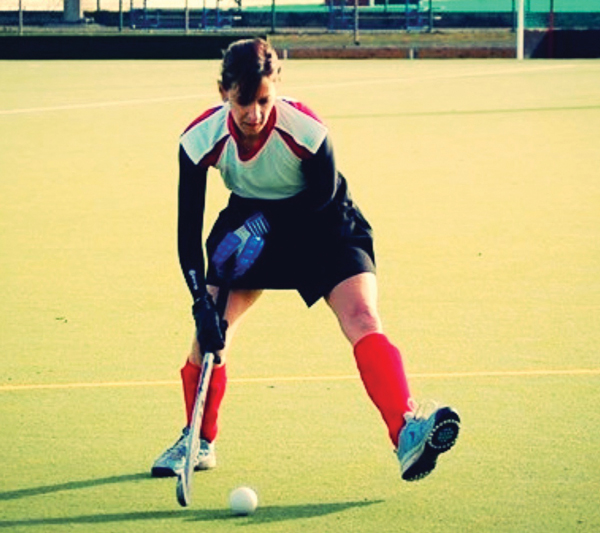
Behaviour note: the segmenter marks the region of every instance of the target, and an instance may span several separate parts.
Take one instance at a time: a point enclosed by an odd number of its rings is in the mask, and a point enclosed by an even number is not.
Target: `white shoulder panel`
[[[208,112],[201,116],[196,123],[191,125],[185,133],[181,136],[180,143],[194,164],[198,164],[215,146],[222,139],[229,134],[227,126],[227,117],[229,110],[229,105],[226,104],[216,109],[213,113]]]
[[[297,143],[312,153],[316,153],[323,142],[328,132],[328,128],[315,117],[301,104],[291,99],[286,98],[277,100],[277,121],[275,127],[284,131],[294,138]]]

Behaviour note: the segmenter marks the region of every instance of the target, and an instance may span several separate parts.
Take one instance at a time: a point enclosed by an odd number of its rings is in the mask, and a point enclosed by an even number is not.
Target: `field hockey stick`
[[[192,484],[195,462],[200,446],[200,434],[208,388],[214,365],[220,361],[216,352],[206,352],[203,356],[202,367],[196,397],[186,444],[186,453],[183,471],[178,474],[176,489],[177,500],[182,507],[190,505],[192,497]],[[227,274],[222,277],[222,281],[217,298],[216,306],[218,315],[222,318],[226,308],[231,280],[233,276],[234,269],[233,265],[227,268]]]
[[[223,319],[227,305],[231,282],[241,277],[254,263],[260,254],[264,246],[264,236],[269,230],[269,226],[263,214],[258,213],[249,218],[243,225],[234,232],[228,233],[215,250],[212,260],[222,281],[217,298],[216,308],[219,318]],[[203,363],[190,425],[187,438],[184,468],[178,475],[176,489],[177,500],[181,506],[187,506],[191,503],[192,493],[192,483],[195,459],[198,454],[200,443],[200,434],[209,383],[214,365],[220,362],[216,352],[206,352],[203,357]]]

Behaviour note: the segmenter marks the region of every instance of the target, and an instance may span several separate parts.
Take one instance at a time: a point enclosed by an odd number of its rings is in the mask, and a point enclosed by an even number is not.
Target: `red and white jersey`
[[[246,198],[276,200],[294,196],[306,188],[306,183],[301,166],[303,160],[311,157],[316,153],[328,134],[326,126],[307,108],[299,102],[285,98],[277,98],[263,133],[263,140],[257,148],[250,153],[244,153],[239,144],[239,134],[230,111],[230,106],[227,102],[205,112],[189,126],[179,141],[192,162],[205,168],[213,166],[219,170],[227,188],[240,197]]]

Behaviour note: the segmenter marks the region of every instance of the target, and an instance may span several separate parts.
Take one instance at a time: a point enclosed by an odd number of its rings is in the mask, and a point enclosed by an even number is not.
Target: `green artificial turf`
[[[178,374],[191,340],[190,299],[179,271],[175,241],[178,137],[189,122],[217,100],[218,62],[0,62],[0,351],[0,530],[15,532],[316,531],[321,532],[596,531],[600,526],[597,502],[600,438],[599,287],[600,159],[596,136],[600,126],[600,64],[596,61],[285,61],[281,93],[301,99],[318,113],[331,128],[338,165],[349,180],[354,197],[375,228],[381,309],[386,331],[403,352],[414,397],[449,402],[460,411],[464,423],[458,443],[428,479],[412,484],[403,483],[384,427],[356,375],[352,353],[329,310],[322,302],[308,312],[295,293],[265,293],[242,325],[229,364],[230,383],[222,411],[217,470],[196,475],[196,494],[191,508],[178,508],[173,479],[151,480],[148,469],[157,455],[178,436],[184,417]],[[255,516],[234,519],[227,509],[228,492],[241,484],[256,488],[261,503]],[[210,177],[207,224],[227,200],[217,174]]]

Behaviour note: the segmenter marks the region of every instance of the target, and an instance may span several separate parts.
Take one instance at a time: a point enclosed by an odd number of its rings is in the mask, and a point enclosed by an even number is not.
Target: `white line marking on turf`
[[[79,104],[70,104],[41,107],[26,108],[7,110],[0,110],[0,115],[6,115],[27,114],[58,111],[64,111],[101,108],[130,106],[137,105],[144,105],[158,103],[163,103],[175,101],[196,99],[208,96],[204,94],[195,94],[193,95],[187,95],[167,97],[163,97],[140,99],[118,100],[112,101],[83,103]]]
[[[435,373],[419,373],[409,374],[409,379],[441,379],[503,377],[526,377],[600,375],[600,368],[595,369],[567,369],[484,371],[445,372]],[[0,385],[0,392],[35,390],[60,390],[94,388],[152,387],[157,386],[179,386],[181,381],[173,380],[156,380],[152,381],[125,381],[73,383]],[[228,383],[237,384],[268,383],[297,382],[336,381],[359,380],[357,373],[352,375],[306,376],[283,376],[261,377],[235,378],[230,379]]]
[[[339,82],[333,82],[326,84],[317,84],[297,86],[296,89],[302,88],[317,89],[325,89],[329,88],[373,84],[385,84],[402,82],[409,83],[416,83],[424,81],[434,81],[438,80],[493,76],[508,74],[509,75],[523,73],[534,73],[542,71],[574,68],[574,65],[567,64],[565,65],[559,65],[528,67],[508,68],[490,71],[483,71],[479,70],[456,73],[434,74],[430,75],[406,77],[394,78],[388,78],[362,79],[353,81]]]
[[[27,390],[40,390],[49,389],[60,390],[86,388],[108,388],[131,387],[145,387],[160,386],[180,384],[180,382],[172,380],[157,380],[155,381],[129,381],[107,382],[58,383],[48,384],[34,384],[6,385],[0,386],[0,392]]]
[[[314,89],[326,89],[362,85],[385,84],[402,82],[407,83],[417,83],[423,81],[432,81],[446,79],[456,79],[472,77],[482,77],[508,74],[529,73],[552,70],[574,68],[574,65],[567,64],[565,65],[557,65],[509,68],[489,71],[481,71],[481,70],[423,76],[373,79],[366,78],[354,81],[334,82],[323,84],[315,84],[290,86],[285,90]],[[58,105],[52,106],[12,109],[0,109],[0,116],[27,114],[62,111],[80,110],[102,108],[134,106],[177,101],[217,97],[213,94],[198,93],[178,96],[133,99]]]

